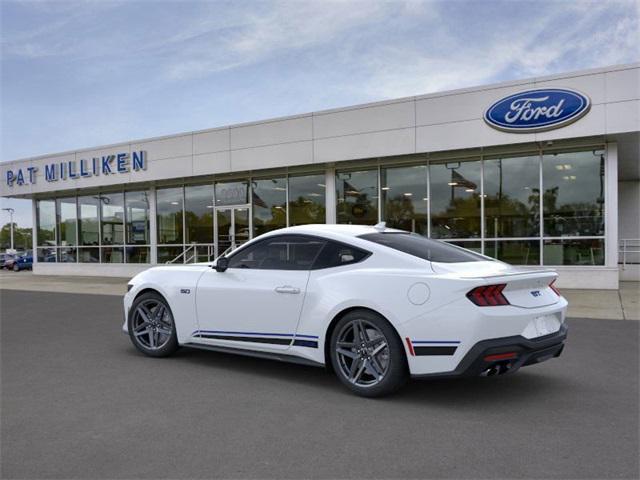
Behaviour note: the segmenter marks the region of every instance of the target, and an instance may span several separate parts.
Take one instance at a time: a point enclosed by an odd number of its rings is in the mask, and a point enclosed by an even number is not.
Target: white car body
[[[217,272],[212,263],[158,266],[142,272],[130,281],[130,289],[124,297],[124,312],[127,319],[134,299],[142,292],[155,289],[167,300],[173,314],[179,344],[323,365],[329,363],[326,346],[331,324],[345,311],[355,308],[369,309],[383,316],[393,327],[404,345],[409,372],[412,376],[452,375],[469,373],[468,367],[475,358],[466,356],[475,348],[481,354],[497,340],[514,337],[513,344],[526,349],[540,340],[538,352],[553,344],[550,352],[538,355],[537,362],[559,354],[566,334],[565,317],[568,302],[550,286],[557,276],[556,272],[519,268],[485,257],[479,261],[456,263],[432,262],[359,237],[364,234],[380,232],[380,227],[341,225],[308,225],[277,230],[263,235],[242,246],[231,255],[254,243],[276,235],[307,235],[340,242],[372,253],[362,261],[342,266],[313,270],[281,270],[230,268],[223,272]],[[478,306],[466,296],[475,286],[507,284],[502,293],[510,305]],[[497,342],[500,353],[508,342]],[[555,341],[544,344],[549,337]]]

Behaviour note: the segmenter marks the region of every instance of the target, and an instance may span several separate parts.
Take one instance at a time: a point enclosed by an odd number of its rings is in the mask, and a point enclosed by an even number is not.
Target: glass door
[[[216,209],[216,256],[219,256],[229,249],[233,250],[250,239],[250,217],[249,206],[240,206],[236,207],[220,207]]]

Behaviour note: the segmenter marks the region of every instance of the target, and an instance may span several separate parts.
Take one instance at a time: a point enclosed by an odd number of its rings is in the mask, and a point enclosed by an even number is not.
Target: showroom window
[[[116,193],[103,194],[99,197],[101,208],[101,261],[103,263],[124,263],[124,194],[120,192]]]
[[[176,187],[172,188],[165,188],[156,190],[157,206],[157,228],[158,248],[157,253],[158,259],[158,263],[165,263],[173,260],[177,257],[182,254],[184,249],[183,244],[183,187]]]
[[[214,256],[213,219],[214,208],[213,203],[214,188],[212,184],[204,185],[193,185],[185,187],[185,248],[190,248],[188,257],[184,261],[198,262],[211,260]]]
[[[311,224],[323,224],[326,220],[326,197],[325,174],[314,174],[310,175],[290,176],[288,180],[289,192],[288,191],[289,226]]]
[[[286,227],[287,223],[286,213],[287,199],[286,177],[276,177],[267,179],[256,179],[252,180],[252,190],[251,195],[252,199],[253,221],[253,233],[254,237],[273,230]]]
[[[72,262],[76,262],[77,254],[77,206],[76,197],[56,198],[57,223],[58,237],[57,261],[67,263]]]
[[[78,197],[78,222],[79,238],[78,261],[86,263],[96,263],[100,262],[100,256],[99,247],[100,243],[99,224],[99,196],[84,196]]]
[[[378,169],[357,171],[345,172],[338,172],[336,176],[337,210],[337,223],[342,224],[351,224],[372,225],[378,222]]]
[[[427,165],[415,165],[410,167],[385,168],[381,169],[381,182],[383,218],[388,227],[396,228],[428,236],[428,213],[429,207],[427,171]]]
[[[39,262],[53,262],[57,261],[56,242],[56,205],[54,200],[39,200],[37,203],[37,225],[36,229],[37,235],[37,257]]]
[[[412,166],[386,166],[383,161],[379,170],[381,190],[381,213],[377,215],[375,202],[378,179],[376,170],[336,173],[338,223],[358,223],[371,225],[384,220],[387,225],[445,241],[506,262],[521,265],[603,265],[605,261],[604,201],[605,195],[605,158],[603,149],[529,152],[517,155],[492,155],[470,160],[435,160]]]
[[[484,160],[484,192],[485,234],[487,238],[514,237],[538,237],[540,233],[540,160],[538,154],[533,156],[489,158]]]
[[[460,161],[437,164],[432,164],[429,169],[430,177],[431,213],[431,237],[440,239],[453,238],[477,238],[481,236],[481,220],[480,216],[481,208],[480,174],[481,170],[481,163],[479,159],[474,161]]]
[[[125,259],[126,263],[150,263],[150,220],[149,193],[146,191],[127,191],[125,194]]]

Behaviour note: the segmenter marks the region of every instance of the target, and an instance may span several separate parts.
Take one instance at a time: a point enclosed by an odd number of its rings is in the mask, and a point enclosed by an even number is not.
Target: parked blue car
[[[32,269],[33,261],[33,257],[32,253],[28,252],[16,258],[13,264],[13,271],[17,272],[21,270]]]

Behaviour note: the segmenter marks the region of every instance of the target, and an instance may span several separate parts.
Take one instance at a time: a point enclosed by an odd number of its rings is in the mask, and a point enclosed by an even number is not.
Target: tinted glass
[[[201,185],[199,186],[189,186],[185,187],[185,211],[186,233],[187,237],[184,243],[213,243],[213,185]]]
[[[582,152],[547,154],[543,155],[543,182],[544,236],[589,236],[604,235],[604,156],[601,150]]]
[[[99,201],[99,197],[95,196],[87,196],[83,197],[78,197],[78,216],[79,244],[87,246],[95,246],[99,245],[99,223],[98,219]],[[99,261],[93,258],[100,258],[98,253],[91,251],[90,260],[83,260],[84,256],[79,254],[80,261]]]
[[[325,223],[326,219],[326,214],[325,175],[321,174],[311,175],[289,177],[289,226],[299,225]]]
[[[279,178],[253,180],[252,185],[253,223],[254,237],[275,229],[286,227],[286,178],[281,177]]]
[[[431,236],[435,238],[473,238],[480,237],[480,202],[480,161],[472,161],[430,165],[431,220],[432,224]]]
[[[133,245],[144,245],[150,243],[149,226],[149,205],[148,192],[144,191],[138,192],[125,192],[126,233],[126,243]]]
[[[75,197],[57,199],[58,223],[59,239],[58,241],[60,246],[72,246],[76,245],[77,221],[77,209]]]
[[[175,188],[157,189],[157,218],[158,240],[158,244],[181,244],[183,237],[183,191],[181,187]]]
[[[113,194],[104,194],[100,196],[101,209],[102,241],[102,245],[122,245],[124,242],[124,193],[115,193]]]
[[[229,262],[229,268],[240,268],[286,270],[307,270],[311,268],[319,252],[324,245],[325,241],[299,236],[278,236],[257,243],[239,251],[231,256]]]
[[[423,165],[384,169],[381,172],[381,187],[383,199],[383,218],[386,222],[387,226],[417,233],[427,236],[427,219],[429,204],[427,189],[427,167]]]
[[[525,157],[488,159],[484,163],[485,225],[485,236],[490,238],[497,237],[524,237],[539,236],[540,226],[540,186],[539,182],[540,172],[539,164],[540,160],[539,155]]]
[[[353,224],[372,225],[378,223],[378,174],[377,170],[366,170],[368,171],[347,172],[337,173],[336,178],[337,202],[337,223],[342,224]]]
[[[239,205],[250,203],[248,201],[248,181],[243,181],[241,182],[235,182],[215,183],[215,196],[216,206]]]
[[[38,245],[56,245],[56,205],[54,200],[40,200],[37,204],[37,241]]]
[[[451,263],[479,261],[483,261],[487,259],[470,251],[442,242],[428,239],[418,234],[402,233],[373,233],[362,235],[358,237],[379,244],[384,245],[399,251],[427,260],[436,262]]]
[[[363,260],[371,253],[342,243],[327,241],[313,265],[313,269],[317,269],[328,268],[352,264]]]

